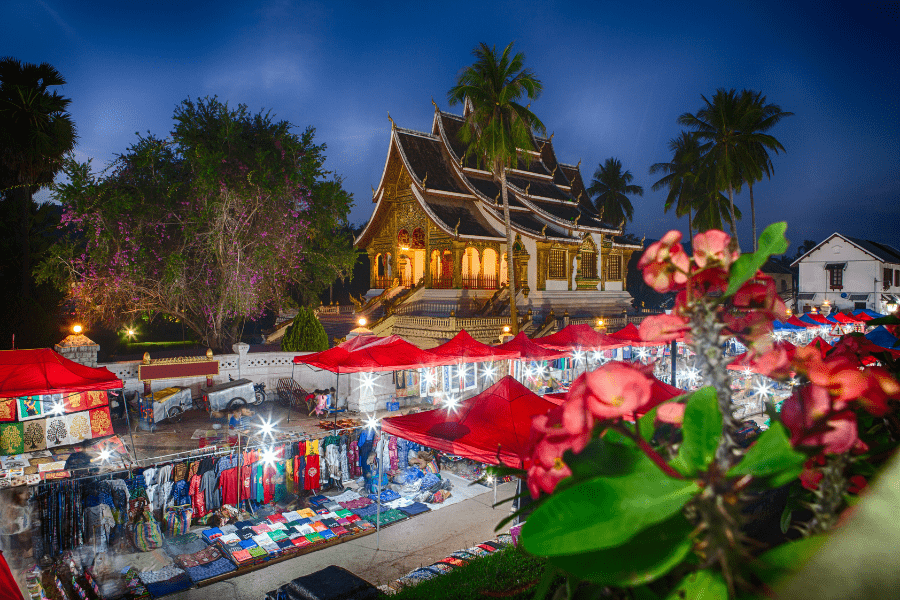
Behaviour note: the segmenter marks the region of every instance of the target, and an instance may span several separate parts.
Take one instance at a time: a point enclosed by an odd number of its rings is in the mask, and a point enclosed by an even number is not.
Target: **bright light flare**
[[[367,321],[368,320],[364,317],[360,317],[357,322],[360,327],[364,327],[366,325]]]
[[[264,465],[273,466],[277,459],[277,455],[272,447],[269,447],[265,449],[264,448],[261,459]]]
[[[105,448],[100,451],[99,456],[100,459],[102,463],[108,463],[112,455],[112,453],[107,449]]]
[[[639,359],[643,361],[649,357],[649,350],[645,347],[638,347],[635,352],[638,358]]]
[[[761,397],[766,397],[772,393],[773,389],[769,382],[762,379],[758,379],[755,386],[754,392],[756,396]]]
[[[459,405],[459,399],[452,395],[447,397],[444,401],[444,405],[449,414],[451,412],[455,413]]]
[[[379,425],[379,419],[374,415],[372,415],[367,417],[365,425],[367,429],[369,429],[373,431],[378,429]]]
[[[484,379],[493,381],[496,375],[496,369],[491,365],[489,365],[482,368],[482,375]]]
[[[573,353],[573,357],[576,362],[584,362],[585,358],[585,352],[579,350],[574,352]]]
[[[79,334],[83,332],[83,327],[79,324],[75,324],[72,329],[75,334]]]
[[[55,402],[51,407],[50,412],[54,415],[60,415],[64,413],[64,402]]]
[[[259,435],[264,439],[268,437],[274,438],[275,436],[276,427],[278,423],[277,421],[274,422],[269,419],[264,420],[260,417],[260,422],[258,425],[259,431]]]

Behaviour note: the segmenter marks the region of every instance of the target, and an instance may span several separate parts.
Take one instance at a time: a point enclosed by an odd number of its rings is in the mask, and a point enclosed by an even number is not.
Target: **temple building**
[[[507,243],[500,186],[491,173],[470,158],[460,161],[467,149],[459,137],[464,117],[443,112],[436,107],[430,133],[401,128],[391,120],[390,142],[381,181],[373,191],[374,212],[354,244],[368,253],[371,269],[367,305],[371,307],[380,299],[395,298],[389,313],[434,317],[497,317],[509,314],[508,293]],[[622,225],[604,222],[587,194],[578,165],[558,163],[551,138],[533,137],[531,147],[524,149],[516,167],[507,171],[518,309],[521,315],[531,314],[533,327],[546,322],[548,316],[590,319],[619,316],[632,307],[632,297],[624,288],[628,261],[641,244],[621,239]],[[378,333],[398,333],[382,326]]]

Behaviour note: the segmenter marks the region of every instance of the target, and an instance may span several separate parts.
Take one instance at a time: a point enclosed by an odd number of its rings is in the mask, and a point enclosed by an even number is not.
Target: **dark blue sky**
[[[650,164],[669,160],[668,141],[679,133],[676,117],[701,107],[701,94],[710,95],[719,87],[756,89],[794,115],[772,131],[788,152],[774,158],[774,177],[754,187],[759,224],[787,219],[793,247],[806,238],[820,240],[835,230],[900,246],[900,20],[896,2],[721,2],[681,4],[669,2],[449,2],[337,3],[193,1],[143,3],[65,0],[8,0],[0,5],[0,53],[29,62],[50,62],[63,73],[79,133],[78,156],[102,167],[134,140],[136,131],[167,134],[175,105],[184,98],[216,94],[224,100],[270,110],[300,127],[316,126],[318,141],[327,143],[328,168],[341,175],[357,200],[350,221],[365,222],[371,213],[371,186],[378,185],[389,142],[388,110],[399,126],[429,131],[433,112],[431,98],[447,110],[446,94],[460,69],[471,62],[471,51],[481,40],[501,47],[513,40],[544,85],[544,95],[531,106],[549,128],[560,161],[581,164],[587,184],[599,162],[617,156],[647,192],[635,201],[635,218],[628,231],[654,238],[687,222],[662,213],[663,192],[651,192]],[[746,215],[739,229],[744,247],[749,243],[750,222],[747,192],[735,199]]]

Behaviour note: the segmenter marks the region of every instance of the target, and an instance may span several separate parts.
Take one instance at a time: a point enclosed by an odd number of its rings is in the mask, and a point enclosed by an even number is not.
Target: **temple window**
[[[417,228],[412,231],[411,248],[414,249],[425,249],[425,233],[422,228]]]
[[[409,248],[410,240],[409,232],[405,229],[401,229],[398,233],[398,245],[402,248]]]
[[[551,249],[549,252],[549,260],[548,279],[567,279],[566,258],[566,251],[561,249]]]
[[[580,265],[581,263],[581,277],[584,278],[597,279],[597,267],[596,252],[589,250],[582,250],[580,254],[581,258]]]
[[[622,257],[619,255],[610,255],[608,258],[608,280],[622,280]]]

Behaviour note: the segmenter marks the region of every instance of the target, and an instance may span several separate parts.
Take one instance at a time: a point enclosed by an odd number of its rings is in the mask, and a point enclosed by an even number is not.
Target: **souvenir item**
[[[24,432],[22,423],[5,423],[0,425],[0,453],[8,455],[12,455],[21,454],[24,449]]]
[[[0,422],[16,421],[17,416],[17,398],[0,398]]]

